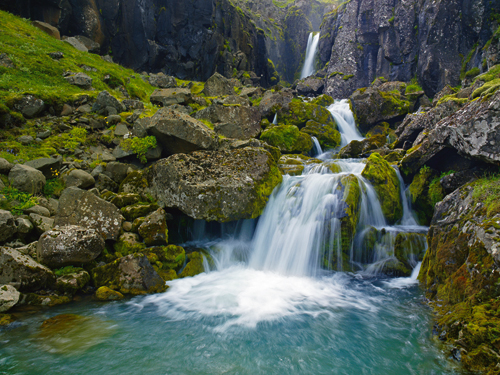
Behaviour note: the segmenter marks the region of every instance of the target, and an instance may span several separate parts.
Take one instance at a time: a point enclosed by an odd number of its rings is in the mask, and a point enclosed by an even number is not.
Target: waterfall
[[[313,141],[313,156],[317,156],[322,154],[323,152],[323,151],[319,142],[317,138],[313,136],[314,137],[311,137]]]
[[[272,124],[277,125],[278,123],[278,114],[276,111]]]
[[[314,59],[316,54],[319,41],[320,37],[320,33],[310,33],[309,36],[306,50],[306,54],[303,68],[302,70],[300,79],[305,78],[314,74]]]
[[[339,130],[341,134],[341,147],[345,146],[352,141],[355,140],[359,141],[363,139],[356,126],[354,116],[350,108],[349,101],[350,100],[345,99],[341,100],[336,100],[328,109],[334,118],[338,126]]]

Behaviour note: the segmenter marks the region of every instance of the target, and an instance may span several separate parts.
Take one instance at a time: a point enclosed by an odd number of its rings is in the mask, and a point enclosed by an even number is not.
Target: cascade
[[[313,156],[318,156],[324,153],[319,142],[317,138],[313,136],[314,137],[311,137],[313,141]]]
[[[316,54],[319,41],[320,37],[320,32],[316,33],[311,33],[309,34],[304,65],[302,70],[300,79],[305,78],[314,74],[314,59]]]
[[[275,125],[279,124],[278,123],[278,113],[276,112],[272,123]]]

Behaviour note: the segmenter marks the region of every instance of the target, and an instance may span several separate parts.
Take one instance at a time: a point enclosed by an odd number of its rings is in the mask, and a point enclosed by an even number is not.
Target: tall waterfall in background
[[[319,32],[315,34],[310,32],[309,36],[306,50],[306,54],[303,68],[302,70],[300,80],[314,74],[315,73],[314,68],[314,59],[316,54],[319,41],[320,37],[320,33]]]

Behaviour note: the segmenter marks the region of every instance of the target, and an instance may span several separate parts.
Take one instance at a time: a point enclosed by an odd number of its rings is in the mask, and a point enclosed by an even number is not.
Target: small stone
[[[37,138],[41,139],[42,140],[46,139],[51,136],[51,131],[49,130],[45,130],[47,131],[42,131],[37,133]]]
[[[50,211],[46,208],[39,205],[36,205],[34,206],[24,210],[24,213],[29,215],[30,214],[35,214],[46,217],[50,217]]]
[[[52,52],[48,54],[49,56],[50,57],[55,60],[59,60],[63,58],[64,58],[64,54],[62,52],[58,51],[59,52]]]
[[[129,133],[129,131],[126,125],[124,124],[118,124],[116,127],[114,132],[115,136],[123,137],[125,135]]]
[[[85,90],[90,90],[92,87],[92,78],[87,75],[83,73],[77,73],[63,78],[70,84],[81,88]]]
[[[25,135],[17,138],[17,141],[22,144],[24,145],[28,145],[32,143],[34,140],[33,136]]]
[[[88,50],[83,43],[82,43],[77,39],[74,37],[63,37],[64,42],[65,42],[71,45],[76,49],[83,52],[88,52]]]
[[[111,126],[112,125],[118,124],[121,120],[121,116],[117,115],[111,115],[106,118],[107,123]],[[115,133],[116,135],[116,132]]]
[[[86,104],[81,106],[80,105],[77,109],[77,112],[85,114],[88,113],[92,112],[92,107],[90,105]]]
[[[128,221],[125,221],[122,226],[122,229],[126,232],[130,232],[132,229],[132,223]]]
[[[105,301],[120,300],[124,298],[123,294],[120,293],[105,286],[99,287],[95,294],[96,299],[100,301]]]

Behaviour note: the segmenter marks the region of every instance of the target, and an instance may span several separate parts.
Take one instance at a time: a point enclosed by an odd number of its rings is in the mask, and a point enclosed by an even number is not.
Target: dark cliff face
[[[459,84],[464,71],[473,66],[478,66],[486,56],[482,48],[499,26],[492,16],[500,4],[500,1],[478,0],[352,0],[326,15],[321,27],[320,58],[323,64],[328,64],[326,70],[327,78],[326,92],[336,97],[347,97],[357,88],[368,86],[377,77],[382,76],[390,80],[408,81],[416,76],[427,94],[432,96],[447,84],[454,86]]]

